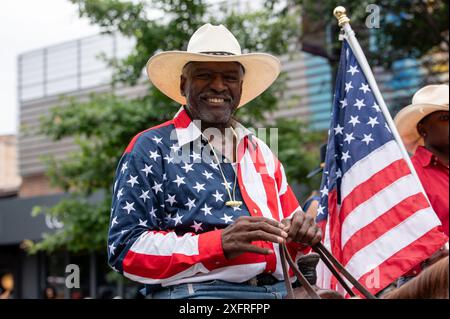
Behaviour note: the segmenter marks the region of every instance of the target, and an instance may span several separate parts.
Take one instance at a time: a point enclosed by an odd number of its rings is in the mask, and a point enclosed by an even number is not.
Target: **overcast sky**
[[[0,2],[0,135],[17,133],[18,125],[17,80],[17,56],[24,52],[99,33],[99,28],[88,24],[88,20],[78,18],[77,8],[67,0],[5,0]]]

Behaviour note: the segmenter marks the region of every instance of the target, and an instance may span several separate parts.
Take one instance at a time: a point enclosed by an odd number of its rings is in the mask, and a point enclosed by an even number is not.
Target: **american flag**
[[[348,43],[344,41],[340,59],[333,105],[324,172],[320,189],[321,197],[317,219],[324,232],[324,244],[355,278],[373,294],[377,293],[439,249],[449,239],[436,229],[440,222],[408,166],[360,67]],[[342,288],[321,262],[318,271],[318,285],[324,288],[330,288],[343,292]]]

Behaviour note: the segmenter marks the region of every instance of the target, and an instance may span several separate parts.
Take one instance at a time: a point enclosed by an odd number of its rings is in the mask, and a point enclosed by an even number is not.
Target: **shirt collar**
[[[173,120],[178,141],[178,146],[182,147],[182,146],[198,139],[202,134],[200,128],[200,120],[191,120],[183,105],[176,114]],[[245,137],[253,134],[250,130],[246,128],[236,120],[233,124],[234,129],[238,137],[239,142]]]
[[[423,167],[430,166],[432,163],[436,162],[440,163],[444,166],[445,166],[434,154],[423,146],[419,146],[416,151],[414,156],[416,157],[419,162]]]

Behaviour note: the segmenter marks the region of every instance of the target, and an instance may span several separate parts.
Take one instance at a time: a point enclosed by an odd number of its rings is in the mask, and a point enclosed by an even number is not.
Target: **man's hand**
[[[257,217],[241,216],[233,224],[225,228],[222,233],[222,245],[225,257],[228,259],[232,259],[246,252],[250,252],[267,255],[273,253],[272,250],[264,248],[251,244],[254,241],[266,241],[276,243],[283,243],[288,236],[288,234],[283,230],[284,225],[277,221],[262,217]]]
[[[304,244],[311,246],[315,245],[322,240],[322,232],[319,226],[315,222],[313,217],[303,212],[296,212],[291,219],[283,219],[281,222],[285,225],[284,229],[288,234],[287,242],[293,241],[297,243]]]

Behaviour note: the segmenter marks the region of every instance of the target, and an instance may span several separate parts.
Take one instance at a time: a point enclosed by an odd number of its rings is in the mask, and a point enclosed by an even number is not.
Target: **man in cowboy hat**
[[[313,219],[303,213],[286,179],[282,165],[267,146],[232,117],[235,111],[259,95],[271,85],[280,72],[280,62],[276,57],[263,53],[242,54],[238,41],[225,27],[206,24],[198,29],[191,38],[186,51],[162,52],[150,58],[147,64],[147,73],[152,84],[169,97],[182,105],[174,119],[140,133],[128,145],[117,167],[108,243],[108,260],[113,269],[133,280],[146,284],[145,292],[148,298],[280,298],[286,293],[278,247],[285,242],[293,258],[321,240],[321,232]]]
[[[407,106],[400,111],[395,118],[395,122],[407,150],[413,155],[411,159],[432,206],[443,225],[439,229],[448,236],[449,232],[449,113],[449,85],[428,85],[417,91],[413,97],[412,104]],[[424,265],[420,265],[409,272],[400,280],[400,285],[410,278],[418,274]],[[448,249],[443,248],[424,263],[429,264],[448,254]]]

